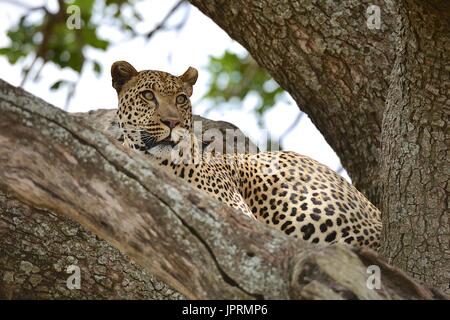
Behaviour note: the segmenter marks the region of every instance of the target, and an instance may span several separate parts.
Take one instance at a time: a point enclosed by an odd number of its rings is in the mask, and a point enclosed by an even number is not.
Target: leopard
[[[206,153],[201,151],[201,139],[194,134],[191,98],[198,76],[198,70],[190,66],[180,77],[163,71],[149,70],[138,71],[127,61],[115,61],[111,68],[112,86],[116,90],[118,99],[117,119],[123,138],[123,145],[143,154],[159,167],[184,180],[195,188],[215,199],[233,208],[241,216],[260,222],[278,230],[290,237],[302,239],[311,243],[322,245],[341,244],[357,247],[368,247],[376,250],[380,247],[381,213],[370,201],[349,182],[330,168],[307,156],[291,151],[264,151],[253,153]]]

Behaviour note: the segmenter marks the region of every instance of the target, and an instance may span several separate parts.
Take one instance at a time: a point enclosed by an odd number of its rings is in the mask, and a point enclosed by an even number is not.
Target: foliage
[[[105,23],[131,38],[141,36],[149,39],[156,31],[169,29],[178,30],[183,26],[183,21],[171,28],[166,26],[168,19],[185,2],[180,0],[172,8],[157,27],[145,34],[139,34],[136,30],[136,25],[144,20],[137,10],[136,4],[139,0],[58,0],[59,7],[56,12],[51,12],[46,6],[38,7],[26,7],[17,24],[10,29],[7,34],[11,43],[6,47],[0,49],[0,55],[5,55],[12,65],[31,57],[32,63],[24,68],[22,85],[27,81],[28,75],[35,66],[36,62],[40,60],[42,66],[35,75],[36,80],[43,66],[50,62],[62,69],[67,68],[72,70],[79,76],[85,66],[89,65],[96,74],[101,74],[102,66],[100,62],[90,58],[88,48],[106,51],[114,41],[101,36],[97,32],[99,26]],[[211,57],[208,68],[211,76],[210,88],[204,98],[211,99],[213,108],[220,108],[224,106],[224,102],[242,102],[248,96],[254,92],[259,100],[254,109],[261,126],[262,124],[262,115],[274,105],[276,101],[284,92],[265,70],[259,67],[249,54],[239,55],[226,50],[221,57]],[[51,86],[51,90],[58,90],[64,87],[68,88],[68,100],[73,95],[78,81],[72,81],[65,79],[57,79]],[[67,26],[67,20],[73,14],[70,9],[73,4],[79,8],[81,27],[73,29]]]
[[[42,66],[49,62],[53,63],[60,68],[69,68],[79,75],[88,61],[94,72],[99,75],[102,71],[101,63],[88,57],[86,52],[88,48],[106,51],[111,43],[111,40],[99,36],[97,30],[101,21],[107,21],[125,32],[131,28],[130,24],[142,19],[133,7],[136,1],[122,0],[58,0],[59,7],[56,12],[50,12],[47,7],[27,7],[17,24],[6,33],[10,41],[9,46],[0,48],[0,55],[5,55],[11,64],[15,64],[20,60],[33,56],[33,61],[30,66],[24,68],[24,77],[22,84],[27,80],[28,74],[38,60],[42,60]],[[72,5],[78,6],[80,28],[69,28],[67,24],[68,19],[73,13],[70,9]],[[70,80],[59,79],[50,88],[55,90],[64,85],[72,84]],[[132,18],[125,19],[121,13],[125,8],[132,12]]]
[[[223,106],[223,102],[236,101],[242,102],[248,96],[252,93],[256,93],[259,97],[259,101],[254,109],[256,114],[260,120],[265,112],[274,106],[278,97],[284,95],[284,91],[271,77],[264,69],[260,68],[248,53],[241,57],[240,55],[226,50],[221,57],[210,57],[208,69],[211,76],[211,81],[209,90],[204,97],[214,101],[213,107]]]

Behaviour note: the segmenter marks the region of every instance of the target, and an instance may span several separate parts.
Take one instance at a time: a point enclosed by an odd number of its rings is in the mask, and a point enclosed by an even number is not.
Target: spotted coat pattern
[[[339,175],[324,165],[308,157],[292,152],[264,152],[253,154],[222,154],[206,155],[201,153],[198,142],[192,133],[192,117],[190,99],[192,88],[197,78],[197,71],[191,67],[181,76],[177,77],[161,71],[144,71],[138,72],[128,63],[121,61],[115,63],[112,68],[113,85],[117,90],[119,99],[118,114],[119,124],[124,133],[124,145],[146,153],[161,166],[196,187],[248,216],[279,230],[290,236],[321,244],[343,243],[355,246],[364,246],[378,248],[381,226],[380,211],[365,198],[358,190]],[[190,148],[177,148],[174,157],[174,147],[183,143]]]

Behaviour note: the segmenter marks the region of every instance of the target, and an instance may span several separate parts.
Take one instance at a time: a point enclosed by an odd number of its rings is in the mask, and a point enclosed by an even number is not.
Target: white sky
[[[116,44],[111,45],[106,52],[91,49],[85,53],[90,57],[100,61],[103,67],[103,72],[99,77],[95,75],[90,65],[85,65],[76,93],[69,106],[68,112],[78,112],[101,108],[117,108],[116,93],[112,87],[109,71],[112,63],[117,60],[127,60],[139,70],[148,69],[162,70],[177,75],[182,74],[189,65],[199,69],[199,80],[195,86],[192,101],[194,113],[202,115],[209,105],[207,101],[198,101],[208,89],[209,76],[206,69],[209,55],[219,56],[227,49],[237,52],[246,51],[211,20],[195,8],[191,6],[188,22],[179,33],[162,31],[157,33],[148,41],[141,38],[123,41],[124,35],[108,27],[101,27],[98,31],[101,36],[110,39],[118,39]],[[300,122],[283,141],[284,149],[295,151],[313,158],[335,170],[339,167],[340,160],[305,114]],[[50,91],[49,87],[56,81],[62,79],[75,80],[77,76],[70,70],[61,70],[50,63],[43,68],[39,82],[28,81],[23,88],[56,106],[64,108],[67,90]],[[209,112],[206,117],[216,120],[224,120],[236,125],[256,142],[264,135],[258,126],[256,117],[251,113],[256,97],[248,97],[240,108],[232,107]],[[273,137],[278,137],[287,129],[300,112],[292,99],[290,104],[279,103],[264,116],[265,123]],[[144,0],[136,4],[145,21],[136,28],[143,33],[152,29],[166,14],[171,7],[175,4],[177,0],[161,0],[157,1]],[[15,24],[24,11],[20,7],[0,0],[0,47],[8,46],[9,42],[6,33],[10,26]],[[30,59],[11,66],[5,57],[0,56],[0,78],[16,86],[20,85],[22,68],[30,64]],[[33,7],[45,4],[50,8],[56,8],[56,1],[22,0],[21,2]],[[180,19],[181,11],[170,20],[175,23]],[[348,178],[347,173],[343,172],[344,177]]]

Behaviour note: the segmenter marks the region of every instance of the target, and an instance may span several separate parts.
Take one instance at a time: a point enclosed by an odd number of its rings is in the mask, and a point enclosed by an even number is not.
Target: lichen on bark
[[[182,295],[158,280],[147,271],[133,262],[128,257],[75,222],[63,216],[55,214],[49,211],[32,207],[19,201],[6,191],[0,189],[0,299],[160,299],[185,299]],[[72,273],[66,271],[69,265],[79,266],[81,274],[81,289],[68,289],[67,280]]]

